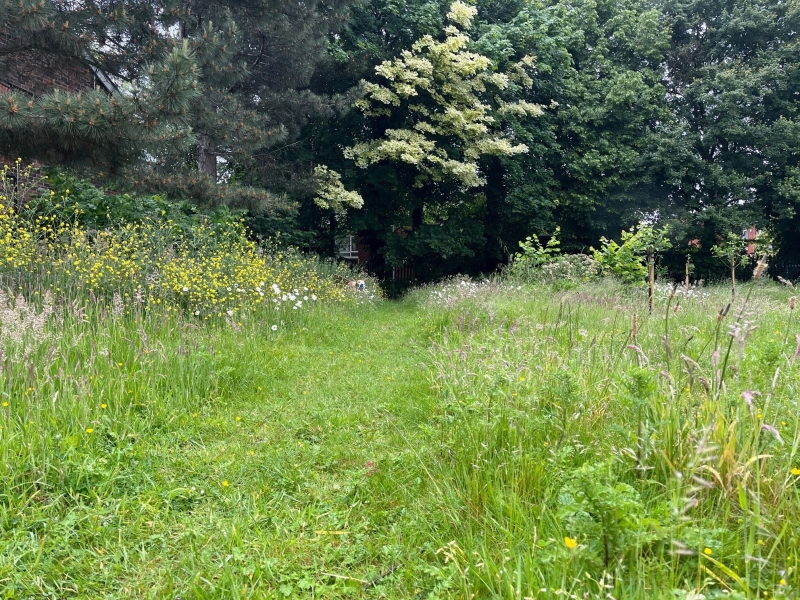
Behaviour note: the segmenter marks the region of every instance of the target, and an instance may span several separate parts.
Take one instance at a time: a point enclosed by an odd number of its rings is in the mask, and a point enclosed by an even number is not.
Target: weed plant
[[[309,256],[274,243],[262,247],[249,239],[241,217],[226,211],[188,216],[160,208],[165,202],[123,196],[113,218],[108,198],[91,185],[72,181],[81,187],[76,201],[69,188],[47,192],[21,206],[20,198],[0,195],[0,286],[17,291],[28,299],[39,298],[46,292],[80,304],[87,296],[94,301],[100,298],[114,304],[116,311],[131,307],[156,310],[161,313],[187,313],[201,320],[241,320],[268,311],[299,310],[307,302],[355,300],[342,283],[357,276],[348,267]]]
[[[85,227],[78,207],[69,221],[63,212],[17,211],[13,202],[0,206],[0,532],[0,589],[5,597],[173,597],[177,590],[203,590],[215,597],[241,593],[240,573],[201,577],[191,561],[202,559],[195,536],[209,536],[202,545],[220,539],[214,516],[223,504],[249,521],[253,518],[241,470],[268,443],[250,438],[236,460],[219,468],[229,442],[218,423],[241,425],[245,407],[230,408],[243,390],[251,399],[269,385],[271,394],[282,359],[263,350],[277,339],[285,343],[323,315],[369,310],[375,286],[368,279],[367,290],[352,290],[345,284],[358,273],[276,245],[263,249],[247,239],[240,221],[198,216],[188,228],[166,216],[145,216],[137,222],[119,221],[96,230]],[[292,585],[280,577],[257,577],[254,589]],[[180,521],[195,510],[205,513],[207,527],[188,526]],[[221,558],[215,551],[206,557],[216,565]],[[202,449],[189,460],[183,450]]]

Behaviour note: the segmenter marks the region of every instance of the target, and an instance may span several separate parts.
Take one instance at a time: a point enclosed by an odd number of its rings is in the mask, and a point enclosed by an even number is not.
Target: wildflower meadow
[[[0,599],[181,600],[790,600],[800,593],[800,0],[102,0],[0,0]]]
[[[0,208],[0,526],[0,586],[6,598],[793,598],[800,588],[796,525],[800,519],[797,391],[800,386],[800,331],[794,287],[769,281],[764,267],[732,296],[728,285],[691,287],[658,282],[650,311],[646,289],[603,274],[603,257],[555,258],[483,280],[457,278],[413,290],[400,300],[384,300],[373,279],[274,242],[255,242],[235,213],[178,215],[156,208],[137,218],[92,223],[66,189],[20,208],[12,201]],[[348,283],[365,277],[365,290]]]

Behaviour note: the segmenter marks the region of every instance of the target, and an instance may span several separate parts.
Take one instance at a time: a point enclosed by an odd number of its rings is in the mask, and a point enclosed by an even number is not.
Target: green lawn
[[[693,298],[658,299],[656,315],[647,316],[644,297],[609,285],[563,292],[486,286],[474,292],[450,287],[434,302],[422,291],[403,301],[364,306],[312,308],[274,332],[266,322],[237,328],[202,326],[174,319],[65,315],[56,338],[3,360],[2,483],[0,487],[0,585],[7,597],[166,598],[316,597],[339,598],[709,597],[726,591],[736,597],[793,596],[798,577],[800,497],[791,468],[799,467],[796,394],[800,378],[793,356],[798,328],[786,306],[790,292],[775,287],[757,290],[739,319],[760,325],[744,343],[734,342],[721,387],[709,375],[727,354],[727,325],[735,320],[736,302],[718,328],[717,311],[727,303],[723,289]],[[741,392],[755,392],[751,412]]]
[[[414,306],[385,303],[376,308],[326,309],[284,332],[179,329],[155,331],[159,345],[145,345],[129,322],[104,329],[109,357],[95,357],[87,370],[117,381],[93,387],[84,419],[93,432],[76,432],[70,452],[51,452],[54,464],[68,457],[67,465],[52,464],[48,482],[21,493],[23,474],[3,497],[2,583],[19,595],[107,597],[260,597],[266,592],[316,594],[323,597],[360,596],[366,581],[381,589],[413,589],[414,569],[400,571],[410,548],[422,543],[412,522],[425,512],[419,505],[420,469],[414,450],[435,402],[430,393],[429,344]],[[135,385],[139,374],[162,391],[148,390],[144,399],[121,388]],[[138,414],[129,418],[124,407],[113,405],[128,399],[141,404]],[[167,354],[143,365],[138,358],[152,354]],[[64,495],[49,497],[40,488],[60,490]],[[118,415],[130,431],[118,432]],[[13,428],[24,437],[24,422]]]

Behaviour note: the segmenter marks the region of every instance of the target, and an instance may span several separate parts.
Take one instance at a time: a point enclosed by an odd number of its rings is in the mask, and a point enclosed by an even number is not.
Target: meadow
[[[651,315],[644,290],[608,279],[554,284],[499,277],[489,281],[454,280],[414,290],[400,301],[385,301],[369,279],[364,293],[348,288],[345,268],[285,249],[262,247],[246,240],[236,220],[181,227],[165,219],[93,230],[57,219],[27,221],[6,209],[0,239],[4,292],[0,300],[0,588],[5,598],[712,598],[795,598],[800,584],[798,409],[800,338],[793,289],[761,279],[742,285],[734,299],[725,286],[685,289],[660,284]]]

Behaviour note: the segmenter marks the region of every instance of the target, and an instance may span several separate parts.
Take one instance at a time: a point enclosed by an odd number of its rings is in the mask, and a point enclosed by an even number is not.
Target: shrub
[[[542,282],[564,287],[571,287],[577,283],[593,280],[599,275],[600,269],[596,261],[588,256],[579,254],[571,255],[560,255],[560,242],[557,237],[560,228],[558,228],[544,247],[536,235],[529,236],[524,241],[519,243],[521,251],[513,255],[510,263],[503,274],[516,281],[529,283],[536,282]]]
[[[555,232],[544,247],[536,234],[527,237],[524,241],[519,242],[520,250],[511,257],[510,263],[504,272],[513,279],[527,281],[538,279],[538,271],[541,266],[551,261],[560,251],[560,242],[557,237],[560,229],[556,228]]]
[[[143,195],[113,192],[99,188],[89,181],[81,179],[59,169],[50,169],[46,177],[48,189],[38,196],[30,199],[21,214],[29,221],[39,217],[52,218],[59,222],[76,223],[87,229],[101,229],[123,224],[140,223],[147,219],[159,221],[171,220],[176,227],[185,230],[191,229],[201,214],[196,207],[186,202],[177,203],[155,195]],[[213,221],[234,221],[243,217],[243,211],[232,211],[222,206],[201,213]]]
[[[582,254],[560,255],[553,260],[542,265],[539,271],[541,282],[550,283],[559,287],[571,287],[583,282],[596,280],[600,275],[600,266],[596,260],[589,256]]]
[[[290,248],[263,247],[250,239],[240,215],[224,209],[205,214],[182,212],[156,197],[115,196],[112,200],[85,182],[64,178],[72,186],[50,190],[24,208],[21,215],[12,205],[0,203],[0,282],[34,297],[48,291],[71,300],[89,295],[123,304],[169,312],[187,311],[200,318],[230,317],[258,310],[294,310],[316,300],[345,301],[370,299],[370,294],[349,293],[342,282],[355,278],[368,279],[344,265],[324,262]]]
[[[621,232],[621,244],[601,236],[601,247],[599,251],[591,248],[594,258],[600,266],[603,273],[618,277],[623,283],[630,284],[640,282],[647,276],[647,268],[645,264],[648,248],[652,248],[656,252],[668,249],[671,245],[666,236],[668,232],[668,228],[657,229],[640,223],[637,227]]]

